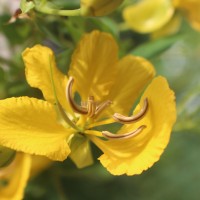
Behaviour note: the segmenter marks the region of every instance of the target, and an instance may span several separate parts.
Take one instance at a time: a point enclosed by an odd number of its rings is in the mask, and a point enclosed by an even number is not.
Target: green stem
[[[81,8],[72,10],[61,10],[50,8],[46,6],[39,6],[37,7],[36,5],[35,9],[39,12],[47,14],[55,15],[64,16],[80,16],[81,14]]]
[[[74,129],[78,131],[79,132],[83,131],[77,127],[69,118],[63,109],[59,102],[57,98],[56,99],[56,105],[59,113],[65,122],[69,125]]]
[[[50,76],[52,84],[54,94],[56,105],[57,110],[60,115],[64,121],[74,129],[78,131],[80,131],[80,130],[69,118],[63,109],[59,102],[56,92],[56,90],[53,77],[53,70],[51,64],[51,59],[49,56],[50,72]]]

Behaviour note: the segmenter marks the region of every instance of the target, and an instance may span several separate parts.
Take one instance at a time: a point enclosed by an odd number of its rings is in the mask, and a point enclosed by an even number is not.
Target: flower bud
[[[124,0],[81,0],[81,12],[83,16],[101,16],[109,14],[111,12],[119,6],[123,1]]]
[[[16,152],[15,151],[10,149],[6,147],[0,146],[0,168],[8,166],[14,159],[15,157]]]

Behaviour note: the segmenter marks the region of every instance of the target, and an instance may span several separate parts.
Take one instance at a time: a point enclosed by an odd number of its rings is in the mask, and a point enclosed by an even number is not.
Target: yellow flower
[[[33,87],[39,88],[42,92],[46,101],[27,97],[11,98],[0,101],[0,144],[27,153],[45,156],[54,160],[64,160],[69,155],[78,167],[83,167],[91,164],[93,160],[90,149],[90,141],[94,142],[104,153],[99,159],[101,163],[105,166],[110,173],[117,175],[125,174],[129,175],[138,174],[150,167],[157,161],[168,143],[170,136],[172,127],[176,119],[175,99],[173,91],[169,87],[167,82],[164,78],[160,76],[153,79],[155,72],[153,66],[146,60],[142,58],[129,55],[118,60],[118,48],[116,43],[110,34],[94,31],[85,35],[74,52],[69,72],[69,77],[60,72],[56,66],[55,58],[52,50],[46,47],[39,45],[26,49],[23,54],[23,58],[26,68],[26,77],[29,84]],[[114,122],[124,124],[116,134],[106,131],[100,131],[101,125],[109,124]],[[133,105],[144,90],[145,90],[131,117],[127,117]],[[74,95],[80,97],[81,101],[75,100]]]
[[[177,9],[178,9],[183,12],[183,13],[186,17],[190,23],[192,27],[198,31],[200,31],[200,1],[198,0],[174,0],[173,2]]]
[[[169,34],[177,31],[180,25],[181,21],[181,15],[176,11],[180,11],[180,13],[188,19],[192,27],[200,32],[200,1],[198,0],[143,0],[138,3],[134,5],[129,6],[123,10],[123,16],[129,27],[138,32],[143,33],[150,33],[158,30],[164,27],[165,31],[162,33]]]
[[[0,199],[3,200],[20,200],[23,198],[24,190],[26,186],[29,176],[31,165],[31,156],[27,154],[21,153],[17,153],[13,162],[9,165],[0,169]]]
[[[9,149],[1,146],[0,153],[0,161],[2,165],[0,168],[0,200],[21,200],[23,197],[25,188],[28,182],[29,176],[33,177],[34,176],[35,176],[45,169],[51,165],[52,161],[51,161],[45,157],[37,156],[32,156],[28,154],[22,153],[16,153]],[[5,162],[6,160],[6,156],[9,160],[9,162]],[[4,161],[4,165],[3,165],[3,161]]]
[[[106,15],[110,13],[118,7],[124,0],[81,0],[81,9],[82,15],[87,16],[101,16]]]

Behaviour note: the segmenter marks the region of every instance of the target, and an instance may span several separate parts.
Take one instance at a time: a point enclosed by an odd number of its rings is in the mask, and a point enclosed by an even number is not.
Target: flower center
[[[69,103],[73,110],[77,113],[86,115],[90,118],[95,118],[107,107],[112,103],[110,100],[105,101],[101,103],[96,102],[94,98],[94,96],[89,96],[87,102],[82,102],[82,105],[77,105],[73,98],[72,92],[72,88],[74,80],[72,77],[70,77],[67,86],[66,91],[66,95]]]
[[[113,103],[109,100],[99,103],[100,102],[96,102],[94,96],[89,96],[87,101],[86,102],[82,102],[79,106],[75,101],[73,97],[73,93],[72,91],[74,80],[72,77],[70,77],[66,88],[66,96],[69,103],[74,112],[83,115],[87,115],[87,117],[94,119],[96,119],[108,106],[112,104]],[[146,98],[145,97],[143,106],[141,110],[135,115],[129,117],[116,113],[112,116],[114,120],[113,122],[116,122],[124,124],[130,124],[138,121],[142,119],[145,115],[147,111],[149,106],[148,99]],[[137,135],[142,132],[145,127],[146,129],[146,125],[141,125],[141,126],[134,130],[130,132],[122,134],[116,134],[106,131],[102,131],[102,136],[108,139],[125,139],[133,137]]]

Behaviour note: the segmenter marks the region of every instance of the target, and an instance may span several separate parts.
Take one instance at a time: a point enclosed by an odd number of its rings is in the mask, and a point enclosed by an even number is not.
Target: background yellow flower
[[[159,32],[159,35],[166,35],[176,33],[179,29],[181,22],[183,16],[185,16],[193,28],[199,31],[200,29],[200,18],[199,14],[200,10],[200,2],[197,0],[182,0],[184,1],[178,0],[142,0],[137,3],[126,7],[123,11],[123,16],[129,27],[138,32],[143,33],[151,33],[157,31]]]

